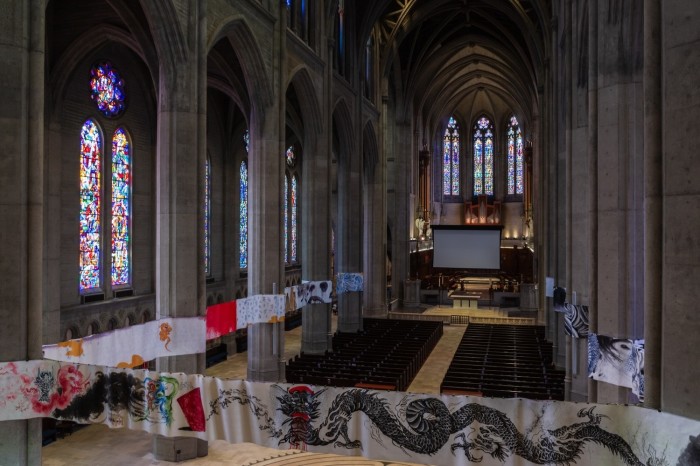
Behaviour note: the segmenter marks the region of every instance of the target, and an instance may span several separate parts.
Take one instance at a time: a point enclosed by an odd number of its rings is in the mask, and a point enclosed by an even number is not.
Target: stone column
[[[404,282],[411,279],[409,266],[410,248],[409,238],[413,229],[411,198],[411,181],[413,177],[413,169],[412,158],[409,154],[413,153],[411,144],[412,138],[409,124],[395,122],[394,108],[385,103],[382,111],[383,126],[389,135],[386,139],[387,162],[392,162],[387,167],[387,175],[392,177],[389,200],[393,200],[392,204],[387,204],[387,209],[394,212],[394,227],[392,233],[393,246],[392,251],[393,264],[392,277],[392,287],[398,295],[400,307],[405,305]],[[393,196],[391,193],[393,187]]]
[[[330,201],[331,195],[328,175],[330,168],[331,138],[329,137],[332,126],[329,108],[330,81],[325,80],[322,112],[325,118],[322,132],[317,135],[306,132],[303,158],[301,234],[302,279],[311,281],[331,279],[330,274]],[[307,305],[303,309],[301,350],[306,353],[319,354],[331,349],[331,313],[330,304],[318,304]],[[311,122],[306,121],[304,125],[311,126]]]
[[[361,211],[364,194],[361,189],[361,157],[359,153],[350,154],[346,153],[340,155],[338,161],[338,222],[336,258],[337,262],[337,272],[352,273],[358,273],[362,271],[361,262],[363,246],[362,241],[362,222]],[[338,297],[338,330],[342,332],[356,332],[362,329],[362,293],[342,293]],[[358,143],[354,146],[359,149],[362,145]]]
[[[683,2],[661,2],[661,14],[652,19],[661,19],[660,55],[650,51],[656,57],[649,60],[662,60],[661,92],[656,96],[661,100],[660,134],[653,132],[651,152],[657,143],[662,145],[661,157],[663,166],[661,171],[663,190],[660,211],[663,234],[659,237],[651,236],[650,241],[661,240],[662,288],[661,297],[649,296],[654,300],[644,307],[651,312],[648,306],[661,302],[661,350],[660,371],[650,375],[661,380],[660,409],[694,419],[700,419],[700,367],[697,363],[697,348],[700,332],[700,322],[697,317],[700,289],[698,278],[700,274],[700,216],[697,209],[700,204],[700,167],[697,150],[698,121],[700,121],[700,94],[698,90],[698,70],[700,66],[700,2],[687,1]],[[658,339],[652,338],[651,357],[656,359]],[[661,142],[653,139],[661,135]],[[653,88],[654,82],[648,83]]]
[[[387,316],[386,292],[386,219],[384,175],[383,156],[374,165],[365,167],[365,185],[364,236],[365,251],[364,268],[365,289],[364,294],[364,316],[368,317],[383,318]],[[377,150],[369,134],[365,134],[363,146],[363,152],[367,154]],[[371,156],[367,156],[364,160],[376,160]],[[371,131],[369,123],[365,131]]]
[[[271,80],[275,95],[270,106],[264,109],[254,109],[250,131],[251,142],[248,161],[249,233],[248,296],[261,294],[282,293],[284,286],[284,267],[282,215],[283,194],[285,127],[285,106],[286,64],[286,21],[276,21],[273,40],[274,48],[272,60],[277,64]],[[248,361],[247,380],[261,382],[278,382],[284,380],[284,324],[271,324],[265,323],[248,326]],[[273,13],[280,19],[287,13],[282,2]]]
[[[589,82],[590,98],[589,112],[595,120],[590,122],[591,144],[591,186],[592,202],[591,206],[592,248],[594,256],[592,282],[593,331],[610,337],[638,339],[643,337],[643,276],[644,248],[643,230],[644,146],[642,67],[642,4],[638,2],[616,4],[605,1],[588,3],[590,8],[597,8],[597,34],[590,33],[596,46],[589,49],[594,62],[591,71],[596,77]],[[596,398],[590,401],[621,403],[631,402],[629,389],[598,382]]]
[[[3,150],[0,154],[0,225],[0,279],[3,284],[0,288],[0,356],[1,361],[18,361],[42,358],[42,315],[45,275],[44,226],[44,153],[45,1],[1,0],[0,5],[0,54],[3,58],[3,71],[0,75],[0,132],[3,136]],[[41,464],[41,418],[25,421],[0,421],[0,464],[23,465]]]
[[[206,307],[206,291],[204,263],[204,181],[206,158],[206,2],[191,1],[188,7],[191,13],[190,22],[181,25],[190,48],[186,56],[161,55],[157,133],[156,174],[156,317],[189,317],[204,315]],[[180,461],[207,455],[207,441],[185,437],[165,437],[157,435],[153,439],[153,454],[157,460]],[[205,366],[205,354],[199,354],[160,358],[156,361],[156,370],[167,372],[203,373]],[[173,33],[172,28],[164,33]]]

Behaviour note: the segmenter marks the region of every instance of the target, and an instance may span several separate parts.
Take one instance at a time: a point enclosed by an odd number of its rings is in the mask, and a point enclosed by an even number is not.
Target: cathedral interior
[[[214,375],[220,358],[239,361],[238,377],[255,382],[291,382],[292,367],[278,346],[293,342],[295,354],[322,355],[334,352],[336,333],[368,332],[375,319],[423,319],[444,322],[445,336],[464,323],[500,322],[542,328],[548,367],[561,375],[561,388],[542,397],[576,402],[639,406],[700,421],[700,367],[697,363],[700,321],[695,315],[700,296],[700,162],[693,146],[700,131],[700,1],[681,0],[0,0],[0,79],[2,152],[0,156],[0,362],[42,360],[42,346],[133,327],[162,319],[204,316],[212,306],[349,274],[362,277],[364,290],[334,295],[332,301],[286,312],[286,324],[256,323],[208,342],[204,353],[156,358],[142,367],[161,372]],[[552,293],[566,289],[566,302],[586,308],[589,333],[643,344],[643,399],[630,388],[589,378],[588,339],[572,337]],[[0,420],[0,465],[42,464],[42,419]],[[472,261],[486,249],[487,231],[497,234],[489,262]],[[482,390],[457,387],[452,394],[490,396]],[[410,381],[402,379],[390,389],[407,391]],[[537,398],[535,388],[520,397]]]

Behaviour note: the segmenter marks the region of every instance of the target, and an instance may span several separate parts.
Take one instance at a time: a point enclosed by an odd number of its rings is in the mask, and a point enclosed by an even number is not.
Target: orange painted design
[[[83,339],[78,339],[76,340],[71,340],[63,342],[60,342],[56,345],[59,347],[64,347],[68,348],[67,353],[66,351],[66,356],[73,356],[78,357],[84,354],[82,347]]]
[[[159,336],[160,340],[165,342],[165,349],[169,351],[168,345],[171,341],[170,334],[173,330],[171,326],[166,322],[165,322],[160,325],[160,329]]]
[[[116,367],[119,368],[133,368],[140,365],[144,364],[145,361],[144,361],[143,357],[137,354],[133,354],[132,357],[131,362],[122,362],[118,363]]]

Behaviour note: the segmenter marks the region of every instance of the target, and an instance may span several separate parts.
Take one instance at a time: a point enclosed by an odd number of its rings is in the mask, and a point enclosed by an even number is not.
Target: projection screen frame
[[[503,226],[499,225],[431,225],[433,242],[433,267],[445,269],[476,269],[499,270],[501,266],[500,261],[500,250]],[[475,250],[478,255],[478,262],[476,256],[468,258],[453,254],[457,251],[465,253],[473,249],[463,249],[463,243],[458,244],[454,243],[461,237],[460,232],[475,232],[479,240],[488,241],[490,254],[487,258],[484,251]],[[444,253],[442,249],[438,250],[438,240],[441,247],[458,248],[450,250],[451,254]],[[497,232],[497,245],[495,241],[496,237],[492,237],[486,232]],[[449,242],[443,234],[449,235]],[[486,235],[480,235],[476,232],[487,233]],[[476,249],[476,244],[471,246]],[[466,262],[454,262],[463,260]],[[439,263],[435,262],[437,257]]]

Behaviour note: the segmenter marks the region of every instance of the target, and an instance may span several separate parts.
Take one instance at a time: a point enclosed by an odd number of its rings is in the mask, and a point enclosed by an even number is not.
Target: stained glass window
[[[297,178],[295,174],[291,180],[291,196],[290,200],[291,208],[291,245],[290,243],[291,253],[290,262],[297,262],[297,211],[298,187]]]
[[[96,104],[99,111],[107,117],[114,117],[118,116],[124,111],[126,94],[124,89],[125,85],[117,70],[112,67],[111,63],[107,62],[103,62],[92,67],[90,74],[90,80],[91,98]]]
[[[210,259],[211,261],[211,226],[210,228],[211,220],[211,161],[207,157],[205,165],[205,177],[204,182],[205,188],[204,211],[204,245],[205,267],[205,275],[210,277],[211,273]]]
[[[80,258],[79,262],[80,274],[80,290],[83,291],[100,287],[100,234],[101,226],[100,222],[101,206],[101,137],[99,129],[92,119],[88,119],[82,126],[80,145],[81,154],[80,163]]]
[[[508,194],[523,194],[523,141],[521,129],[515,116],[512,116],[507,131],[508,141]]]
[[[244,133],[243,138],[245,146],[246,153],[250,152],[249,151],[249,145],[250,141],[249,130],[246,129]]]
[[[239,264],[240,268],[246,268],[248,259],[248,178],[248,174],[246,161],[242,161],[240,168],[240,187],[239,222],[240,240],[239,249]]]
[[[285,263],[289,263],[288,256],[288,233],[289,225],[288,227],[289,213],[289,206],[288,199],[289,185],[288,178],[286,175],[284,178],[284,191],[283,195],[284,209],[284,259]]]
[[[111,222],[112,226],[111,249],[112,258],[111,267],[112,286],[126,285],[130,283],[130,258],[129,254],[130,244],[131,183],[131,161],[130,144],[125,130],[120,127],[115,131],[112,141],[112,162],[111,166],[112,174],[112,215]]]
[[[443,161],[443,194],[448,195],[459,195],[460,191],[460,187],[459,178],[460,174],[459,161],[459,126],[454,118],[450,117],[447,127],[444,134]]]
[[[286,152],[285,157],[287,165],[291,167],[294,166],[296,160],[293,146],[289,146],[289,147]]]
[[[474,169],[474,195],[484,194],[493,195],[493,170],[494,166],[493,143],[493,127],[489,120],[485,117],[481,117],[474,126],[474,151],[473,155]]]

